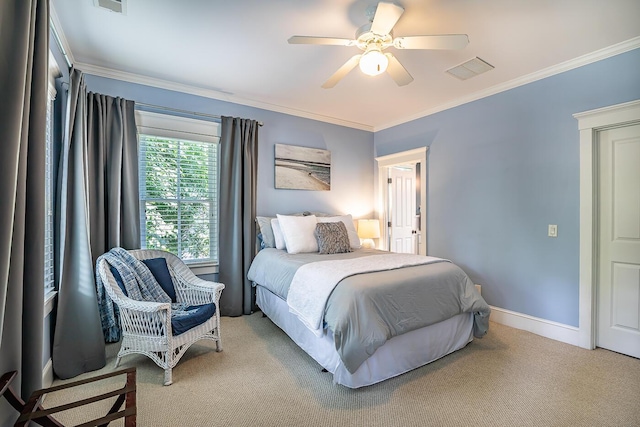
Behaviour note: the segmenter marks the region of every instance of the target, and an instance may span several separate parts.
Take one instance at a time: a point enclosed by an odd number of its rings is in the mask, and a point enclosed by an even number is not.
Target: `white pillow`
[[[319,222],[336,222],[341,221],[345,224],[347,231],[351,248],[353,249],[357,249],[361,247],[360,238],[359,239],[351,214],[346,215],[326,217],[318,217],[317,220]]]
[[[300,253],[318,252],[318,247],[314,232],[317,222],[316,215],[302,216],[290,216],[277,214],[278,221],[286,246],[287,252],[291,254]]]
[[[275,247],[278,249],[286,249],[286,246],[284,238],[281,229],[279,225],[278,219],[272,219],[271,221],[271,225],[273,232],[275,243]]]

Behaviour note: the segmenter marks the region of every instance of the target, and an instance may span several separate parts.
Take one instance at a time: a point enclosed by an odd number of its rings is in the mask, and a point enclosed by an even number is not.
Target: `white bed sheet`
[[[261,310],[299,346],[323,367],[333,374],[334,382],[350,388],[357,388],[370,385],[399,375],[436,360],[465,346],[473,340],[473,313],[463,313],[438,323],[394,337],[383,345],[352,374],[344,367],[335,348],[331,331],[327,331],[319,338],[301,322],[294,314],[290,313],[286,302],[259,284],[256,288],[256,301]]]

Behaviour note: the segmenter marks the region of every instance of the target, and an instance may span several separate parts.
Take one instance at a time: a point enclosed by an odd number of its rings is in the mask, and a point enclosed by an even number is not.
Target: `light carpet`
[[[138,426],[458,426],[640,426],[640,360],[602,349],[586,350],[492,322],[487,336],[473,341],[463,349],[430,364],[379,384],[355,390],[333,384],[331,374],[321,372],[321,367],[300,349],[270,320],[257,313],[249,316],[222,319],[223,352],[216,353],[212,342],[193,345],[173,371],[173,386],[162,386],[163,371],[146,357],[135,355],[123,358],[120,367],[137,366]],[[78,391],[55,392],[49,395],[44,406],[49,407],[118,387],[123,380],[111,384],[89,385]],[[81,411],[62,413],[58,419],[74,425],[102,415],[108,405],[102,404]],[[112,371],[119,344],[108,345],[108,367],[78,377],[74,380]]]

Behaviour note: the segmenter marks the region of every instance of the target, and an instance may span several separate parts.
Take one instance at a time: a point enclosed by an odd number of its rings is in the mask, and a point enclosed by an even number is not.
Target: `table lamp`
[[[378,219],[358,219],[358,229],[357,231],[358,235],[361,239],[361,243],[363,248],[374,249],[376,246],[372,239],[380,238],[380,223]]]

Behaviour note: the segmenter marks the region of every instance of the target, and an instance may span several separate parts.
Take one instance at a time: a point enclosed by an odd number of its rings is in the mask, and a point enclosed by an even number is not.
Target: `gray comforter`
[[[392,337],[442,321],[461,313],[474,313],[474,336],[481,337],[487,333],[490,308],[476,290],[472,282],[464,272],[454,264],[444,260],[440,262],[398,269],[353,275],[342,280],[334,289],[327,303],[324,319],[327,327],[333,332],[336,349],[348,371],[352,373],[383,344]],[[298,267],[311,262],[360,257],[387,253],[373,250],[359,250],[351,253],[331,255],[322,255],[314,253],[300,254],[289,254],[285,251],[274,249],[264,249],[258,253],[248,272],[248,279],[286,300],[290,283]]]

